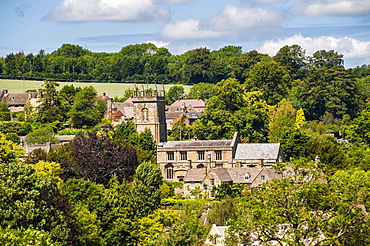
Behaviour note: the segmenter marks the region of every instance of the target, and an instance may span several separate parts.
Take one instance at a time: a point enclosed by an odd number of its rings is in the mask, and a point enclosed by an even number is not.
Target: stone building
[[[218,168],[202,168],[204,169],[196,168],[190,169],[186,174],[183,181],[184,185],[183,195],[185,196],[194,197],[194,191],[201,193],[210,197],[211,198],[215,197],[215,191],[214,187],[218,186],[222,183],[236,184],[237,183],[243,185],[243,189],[249,189],[256,186],[260,185],[269,180],[274,179],[281,179],[283,176],[283,174],[276,173],[276,171],[269,166],[250,166],[246,167],[240,167]]]
[[[184,181],[185,174],[191,169],[202,169],[221,168],[244,167],[263,167],[270,166],[276,163],[283,161],[283,155],[279,143],[252,143],[244,144],[240,143],[239,137],[236,132],[232,140],[205,140],[183,141],[170,141],[157,144],[157,162],[161,169],[164,179],[168,181]]]
[[[137,131],[142,133],[146,128],[150,129],[157,143],[166,142],[167,140],[167,131],[165,113],[165,92],[163,84],[160,93],[155,84],[153,91],[151,95],[147,95],[143,85],[140,93],[135,85],[134,92],[132,100],[133,106],[134,123]]]

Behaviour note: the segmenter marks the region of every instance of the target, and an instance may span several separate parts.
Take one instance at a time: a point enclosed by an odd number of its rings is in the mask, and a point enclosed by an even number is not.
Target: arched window
[[[197,164],[197,168],[204,168],[204,165],[203,164],[199,164],[198,166]]]
[[[247,172],[244,177],[244,180],[249,180],[250,178],[250,176]]]
[[[144,121],[148,121],[148,109],[147,108],[143,108],[142,111],[142,120]]]
[[[165,166],[166,174],[166,180],[173,180],[174,176],[173,164],[172,166],[172,164],[168,164]]]

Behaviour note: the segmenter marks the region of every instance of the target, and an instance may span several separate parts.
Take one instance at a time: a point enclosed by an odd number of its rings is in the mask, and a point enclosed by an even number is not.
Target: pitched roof
[[[239,160],[249,160],[270,159],[275,160],[279,158],[280,143],[249,143],[245,144],[238,144],[235,155],[234,159]]]
[[[27,102],[29,98],[29,93],[8,93],[4,96],[3,100],[10,106],[16,106],[25,105]]]
[[[221,181],[222,182],[229,182],[234,180],[231,177],[229,171],[228,173],[228,168],[212,168],[211,170],[216,174]]]
[[[133,97],[129,97],[124,103],[133,104]]]
[[[171,103],[171,107],[180,107],[184,105],[187,107],[189,107],[191,105],[193,107],[205,107],[205,102],[201,99],[191,99],[183,100],[182,99],[175,101],[172,105]]]
[[[200,112],[190,112],[186,113],[186,116],[190,119],[200,119]]]
[[[205,171],[204,168],[193,168],[188,170],[184,178],[184,182],[199,182],[203,181],[204,177],[205,177],[204,172]]]
[[[129,118],[133,117],[133,104],[132,104],[125,102],[113,102],[113,105],[125,116]]]
[[[233,167],[231,168],[211,168],[207,174],[211,172],[215,173],[220,180],[222,182],[245,183],[252,183],[258,176],[262,172],[266,172],[271,179],[281,179],[283,174],[278,174],[274,169],[265,167],[261,169],[257,167]],[[193,168],[188,170],[184,178],[184,182],[202,182],[206,176],[204,168]],[[246,180],[246,173],[248,178]]]
[[[228,168],[228,171],[233,182],[236,183],[252,183],[253,181],[258,175],[262,170],[262,169],[255,167],[235,167],[233,168]],[[249,179],[245,179],[246,174],[248,174]]]
[[[168,112],[166,116],[166,119],[174,119],[178,117],[182,114],[184,113],[182,112]]]
[[[223,147],[230,146],[232,142],[232,140],[195,140],[193,141],[170,141],[163,143],[163,147],[166,148],[183,148],[202,147]]]

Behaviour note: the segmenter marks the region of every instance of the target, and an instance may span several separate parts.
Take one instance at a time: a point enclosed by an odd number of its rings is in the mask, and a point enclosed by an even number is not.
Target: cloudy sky
[[[370,63],[370,0],[0,0],[0,56],[4,57],[11,52],[37,53],[42,49],[49,53],[59,48],[64,43],[76,44],[95,52],[117,52],[125,45],[150,42],[169,49],[172,54],[181,54],[188,50],[203,47],[215,50],[228,45],[242,46],[244,53],[253,49],[273,56],[282,46],[297,44],[306,50],[306,54],[310,55],[317,50],[334,50],[344,55],[346,68]]]

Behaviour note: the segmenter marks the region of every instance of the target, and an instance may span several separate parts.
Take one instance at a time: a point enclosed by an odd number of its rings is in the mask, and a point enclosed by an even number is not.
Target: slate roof
[[[4,96],[3,101],[4,101],[10,106],[22,106],[26,104],[28,100],[29,96],[29,93],[9,93]]]
[[[184,103],[186,107],[190,107],[188,106],[192,105],[192,107],[205,107],[205,102],[201,99],[188,99],[186,100],[178,100],[174,102],[174,103],[169,106],[174,107],[180,107],[184,105]]]
[[[222,182],[229,182],[233,181],[232,176],[231,178],[229,171],[228,173],[228,168],[215,168],[211,169],[218,177],[221,181]]]
[[[170,141],[163,143],[163,147],[166,148],[184,148],[203,147],[224,147],[231,146],[232,140],[197,140],[193,141]]]
[[[178,117],[182,114],[184,113],[182,112],[168,112],[166,116],[166,119],[174,119]]]
[[[204,177],[205,177],[204,172],[204,168],[193,168],[188,170],[184,178],[184,181],[189,182],[199,182],[203,181]]]
[[[234,183],[252,183],[253,181],[258,175],[262,170],[262,169],[255,167],[235,167],[233,168],[228,168],[227,172],[228,171]],[[244,177],[248,172],[249,177],[250,178],[246,180]]]
[[[186,114],[189,119],[200,119],[200,114],[202,113],[198,112],[189,112]]]
[[[257,160],[261,159],[268,160],[268,159],[275,160],[278,158],[280,147],[280,143],[249,143],[245,144],[238,144],[235,155],[235,160]]]
[[[261,172],[266,172],[271,179],[281,179],[283,174],[278,174],[274,169],[268,168],[246,167],[233,167],[231,168],[212,168],[210,171],[214,172],[221,181],[221,182],[246,183],[252,183]],[[206,176],[204,173],[204,168],[192,168],[194,169],[189,169],[184,178],[184,182],[202,182]],[[246,174],[248,173],[249,179],[245,179]]]
[[[133,117],[133,105],[127,102],[113,102],[114,106],[120,111],[121,111],[123,115],[129,118]]]

